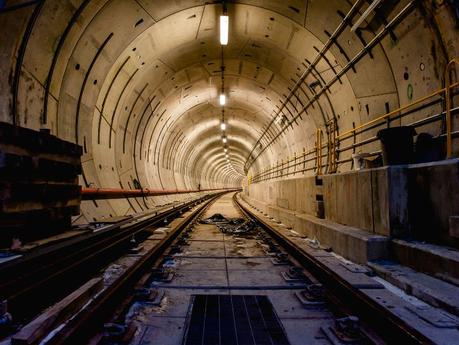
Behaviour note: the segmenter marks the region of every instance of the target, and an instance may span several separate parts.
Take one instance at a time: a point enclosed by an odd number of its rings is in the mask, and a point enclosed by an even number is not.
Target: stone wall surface
[[[454,159],[439,163],[429,163],[414,165],[408,169],[410,217],[412,228],[415,236],[422,240],[437,243],[443,243],[454,246],[459,246],[459,237],[454,228],[454,218],[459,215],[459,159]]]
[[[289,210],[299,214],[318,216],[318,196],[323,199],[325,214],[325,219],[341,224],[361,229],[375,234],[389,236],[393,234],[401,234],[408,226],[408,216],[406,167],[384,167],[382,168],[322,176],[322,186],[317,182],[317,177],[309,177],[286,180],[272,181],[248,186],[245,191],[246,195],[267,213],[274,213],[273,207]]]
[[[459,215],[459,159],[437,162],[400,166],[388,166],[380,168],[320,176],[323,185],[318,185],[316,177],[308,177],[286,180],[278,180],[249,185],[245,190],[245,194],[260,210],[292,227],[295,222],[290,219],[290,214],[299,215],[317,216],[317,196],[323,197],[324,211],[324,218],[329,221],[355,228],[374,234],[392,237],[405,237],[454,246],[459,246],[459,233],[456,229],[456,220]]]

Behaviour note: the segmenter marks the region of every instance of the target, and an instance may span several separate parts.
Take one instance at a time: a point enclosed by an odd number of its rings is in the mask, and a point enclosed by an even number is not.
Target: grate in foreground
[[[191,299],[192,306],[189,314],[187,328],[182,345],[289,345],[285,332],[267,296],[239,295],[235,296],[223,295],[193,295]]]

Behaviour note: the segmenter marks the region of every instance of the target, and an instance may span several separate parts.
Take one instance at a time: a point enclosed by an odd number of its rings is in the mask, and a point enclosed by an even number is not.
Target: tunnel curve
[[[142,0],[101,0],[64,2],[45,0],[35,7],[20,9],[15,17],[0,17],[4,23],[16,23],[20,59],[7,61],[5,65],[20,65],[11,78],[11,97],[1,105],[11,105],[12,113],[2,108],[2,120],[33,128],[49,128],[52,134],[82,145],[84,150],[82,185],[109,188],[134,188],[136,184],[151,189],[183,189],[235,187],[247,183],[247,176],[315,147],[317,127],[327,129],[331,121],[335,121],[338,133],[347,131],[411,100],[414,95],[421,96],[442,87],[442,76],[438,66],[446,63],[457,47],[445,47],[446,32],[440,32],[421,2],[410,6],[411,1],[389,1],[355,33],[349,30],[355,20],[364,10],[365,1],[281,1],[235,1],[227,3],[230,22],[229,45],[223,48],[226,101],[225,112],[228,161],[225,156],[220,127],[221,109],[218,100],[221,84],[221,47],[218,41],[218,18],[222,11],[221,2],[188,1],[178,2]],[[149,207],[149,202],[167,202],[172,197],[157,197],[154,201],[112,200],[85,202],[83,209],[89,218],[99,214],[122,214],[144,210]],[[351,150],[341,155],[340,171],[350,170]],[[406,8],[403,19],[388,30],[386,24]],[[364,49],[382,31],[386,31],[379,42],[369,49]],[[374,135],[372,131],[355,136],[354,140],[363,140]],[[332,34],[347,19],[337,39]],[[438,133],[439,129],[433,126],[426,131]],[[350,64],[359,53],[362,57],[355,63]],[[418,119],[416,113],[405,120]],[[303,77],[304,84],[294,87]],[[434,110],[442,111],[440,103]]]

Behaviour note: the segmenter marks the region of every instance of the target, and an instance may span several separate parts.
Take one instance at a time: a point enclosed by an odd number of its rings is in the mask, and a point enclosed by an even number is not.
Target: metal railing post
[[[450,72],[453,66],[459,65],[459,58],[455,58],[449,62],[446,67],[445,72],[445,88],[446,110],[445,114],[446,116],[446,135],[447,139],[446,142],[447,158],[452,158],[452,127],[451,104],[451,96],[450,92],[452,88],[451,83]]]
[[[316,175],[321,175],[322,173],[322,131],[319,127],[316,132],[316,166],[317,170],[316,171]]]

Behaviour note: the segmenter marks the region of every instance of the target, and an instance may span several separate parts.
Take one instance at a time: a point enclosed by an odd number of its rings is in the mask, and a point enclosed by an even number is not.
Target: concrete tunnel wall
[[[418,1],[375,47],[363,52],[364,56],[322,94],[301,118],[287,125],[302,106],[337,75],[410,1],[387,1],[362,24],[358,35],[350,31],[350,22],[306,80],[307,88],[297,94],[282,115],[276,118],[266,135],[262,134],[291,88],[314,59],[355,2],[338,0],[322,1],[233,1],[227,4],[230,23],[230,44],[224,48],[225,64],[225,87],[228,100],[225,112],[231,165],[226,164],[221,142],[219,94],[221,46],[218,41],[218,17],[222,11],[222,4],[200,1],[136,0],[45,0],[38,4],[0,14],[0,24],[9,34],[2,37],[0,47],[0,120],[36,129],[47,128],[56,136],[81,144],[84,149],[82,186],[133,188],[134,178],[147,188],[185,189],[232,187],[245,183],[245,177],[314,146],[316,130],[335,118],[339,131],[343,132],[443,87],[443,75],[446,62],[459,54],[457,9],[452,1]],[[111,215],[121,215],[180,198],[173,196],[152,198],[146,202],[135,200],[113,200],[83,203],[85,219]],[[442,111],[442,102],[413,113],[395,122],[403,125]],[[259,150],[264,150],[247,171],[243,169],[248,156],[260,137]],[[436,123],[419,128],[434,135],[442,134],[443,126]],[[376,129],[355,136],[358,141],[375,135]],[[360,0],[357,12],[362,13],[369,3]],[[351,164],[346,162],[338,166],[338,171],[350,170]],[[367,152],[377,149],[379,145],[375,143],[364,147]],[[339,157],[345,161],[353,152],[348,150]],[[21,1],[7,1],[7,6],[13,6]],[[272,142],[278,132],[280,138]],[[354,23],[358,15],[351,18]]]

